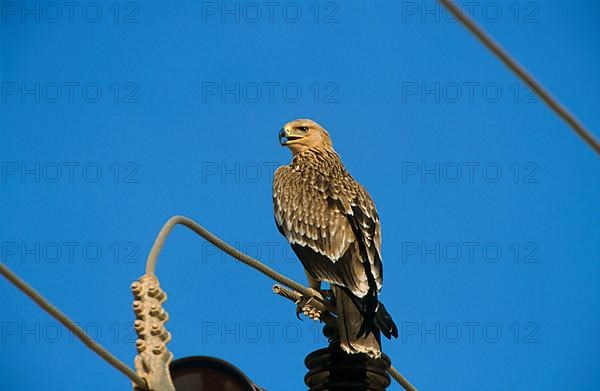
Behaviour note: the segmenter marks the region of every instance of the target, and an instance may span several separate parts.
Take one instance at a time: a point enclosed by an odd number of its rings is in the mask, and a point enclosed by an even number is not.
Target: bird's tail
[[[381,350],[380,331],[388,338],[392,336],[397,337],[398,333],[397,328],[388,312],[382,304],[378,302],[376,296],[366,297],[362,299],[355,296],[345,288],[335,285],[331,286],[336,302],[336,310],[337,314],[338,330],[340,337],[340,343],[343,350],[351,354],[360,353],[364,353],[374,358],[379,358],[381,355]],[[375,301],[370,304],[369,301]]]

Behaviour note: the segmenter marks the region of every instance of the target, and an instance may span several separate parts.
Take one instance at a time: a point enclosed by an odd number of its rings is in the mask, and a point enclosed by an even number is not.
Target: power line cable
[[[147,389],[145,381],[133,370],[92,339],[67,316],[48,301],[31,286],[21,279],[0,261],[0,273],[10,282],[29,297],[45,311],[57,320],[74,334],[89,348],[97,354],[113,367],[122,373],[138,386],[143,389]]]
[[[572,127],[575,132],[600,155],[600,142],[587,130],[583,124],[552,96],[550,92],[544,88],[542,84],[536,81],[534,77],[524,68],[506,51],[497,43],[480,27],[464,13],[462,9],[452,1],[448,0],[437,0],[449,11],[473,34],[512,71],[524,82],[560,117],[568,124]]]
[[[419,391],[399,372],[393,367],[395,366],[391,366],[388,370],[388,372],[392,378],[398,382],[406,391]]]

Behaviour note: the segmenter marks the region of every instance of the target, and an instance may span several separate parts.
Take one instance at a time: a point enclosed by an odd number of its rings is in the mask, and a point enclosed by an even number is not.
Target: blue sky
[[[326,126],[349,171],[372,193],[382,219],[385,277],[382,299],[400,327],[400,338],[383,346],[397,368],[422,390],[598,390],[600,312],[598,308],[600,163],[599,158],[434,1],[280,2],[271,7],[260,2],[184,2],[83,2],[71,9],[61,3],[3,2],[0,24],[2,184],[1,259],[120,358],[132,366],[135,353],[129,284],[143,274],[145,258],[161,225],[173,214],[186,214],[229,242],[302,283],[305,275],[274,226],[271,199],[272,171],[290,160],[289,152],[277,144],[277,132],[285,122],[298,117],[311,117]],[[158,263],[158,276],[169,297],[167,304],[174,356],[211,355],[231,361],[259,384],[271,390],[303,390],[304,356],[326,344],[314,322],[296,320],[293,305],[271,293],[271,281],[216,251],[182,227],[172,234]],[[598,105],[600,54],[598,46],[600,6],[593,1],[471,2],[473,16],[597,135],[600,128]],[[12,286],[0,284],[4,305],[0,321],[0,365],[5,389],[34,390],[43,382],[47,390],[129,390],[129,380],[99,359]]]

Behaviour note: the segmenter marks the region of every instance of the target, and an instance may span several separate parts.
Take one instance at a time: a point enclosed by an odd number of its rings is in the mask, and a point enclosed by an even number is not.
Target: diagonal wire
[[[399,372],[395,369],[393,365],[389,367],[388,372],[394,380],[395,380],[407,391],[419,391]]]
[[[52,316],[79,338],[84,344],[107,362],[126,376],[139,387],[145,390],[147,387],[146,382],[140,377],[132,369],[93,340],[66,315],[50,303],[32,287],[22,280],[0,261],[0,273],[9,281],[29,297],[44,310]]]
[[[457,4],[449,0],[437,0],[449,11],[473,34],[491,51],[512,71],[524,82],[560,117],[571,126],[576,133],[600,155],[600,143],[581,122],[553,97],[549,91],[545,89],[542,85],[506,51],[488,35],[485,31],[466,15]]]
[[[146,266],[146,273],[150,275],[154,275],[159,254],[169,234],[176,225],[184,225],[209,242],[234,258],[266,275],[272,279],[286,286],[308,298],[315,298],[324,302],[328,303],[318,291],[307,288],[270,268],[259,261],[236,249],[228,244],[194,221],[184,216],[173,216],[165,223],[157,236],[149,254]],[[413,385],[391,365],[387,372],[407,391],[418,391]],[[293,299],[294,294],[282,294],[289,299]],[[273,288],[278,294],[277,287]]]

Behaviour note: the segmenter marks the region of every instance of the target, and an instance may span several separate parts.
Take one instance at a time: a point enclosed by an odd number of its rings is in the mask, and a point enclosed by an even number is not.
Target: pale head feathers
[[[314,121],[309,119],[297,119],[290,122],[286,123],[279,133],[280,144],[289,148],[293,155],[295,155],[309,149],[322,147],[331,148],[332,144],[329,134],[321,125]]]

